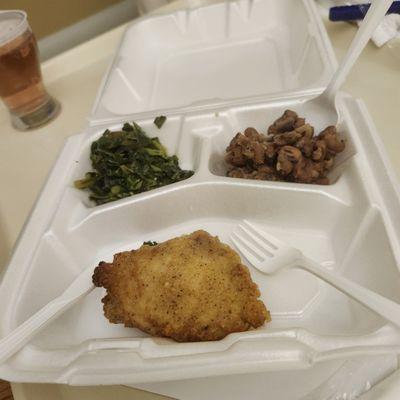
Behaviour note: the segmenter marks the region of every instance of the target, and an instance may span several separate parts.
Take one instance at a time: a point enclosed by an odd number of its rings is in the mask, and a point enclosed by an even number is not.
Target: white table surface
[[[61,115],[52,123],[38,130],[23,133],[15,131],[10,125],[8,114],[4,106],[0,105],[0,180],[1,184],[0,207],[0,268],[6,265],[7,259],[43,183],[64,142],[66,137],[77,133],[84,128],[101,79],[123,32],[125,27],[121,26],[58,56],[43,64],[43,73],[48,89],[62,104],[63,109]],[[400,129],[398,123],[400,99],[400,57],[396,58],[387,47],[379,49],[369,44],[351,73],[344,89],[354,96],[364,99],[381,136],[396,172],[400,176]],[[63,385],[23,384],[12,384],[15,400],[27,399],[31,400],[64,399],[143,399],[141,400],[164,398],[160,396],[121,386],[97,387],[71,387]],[[345,52],[355,32],[355,28],[351,25],[339,23],[335,24],[327,22],[326,26],[339,60]],[[395,374],[387,379],[388,384],[379,385],[363,397],[367,400],[396,400],[400,398],[400,377]],[[181,7],[185,4],[185,0],[179,0],[167,6],[164,10],[171,10]],[[214,0],[191,0],[192,5],[209,3]]]

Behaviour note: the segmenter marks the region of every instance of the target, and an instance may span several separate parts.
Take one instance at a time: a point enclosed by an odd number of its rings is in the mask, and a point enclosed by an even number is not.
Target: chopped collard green
[[[180,169],[177,156],[168,156],[165,148],[156,137],[150,139],[138,124],[134,123],[125,123],[121,131],[112,131],[106,130],[100,138],[92,143],[90,157],[94,171],[85,173],[85,178],[74,182],[75,187],[79,189],[87,189],[91,191],[90,197],[97,205],[109,202],[186,179],[193,175],[193,171]]]
[[[167,117],[165,116],[159,116],[155,118],[153,122],[160,130],[161,128],[167,119]]]

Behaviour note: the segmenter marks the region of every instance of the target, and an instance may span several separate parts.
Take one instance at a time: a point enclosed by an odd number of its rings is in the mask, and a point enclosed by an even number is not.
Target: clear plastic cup
[[[26,130],[36,128],[49,122],[59,114],[60,106],[58,102],[47,93],[43,83],[40,66],[38,49],[35,37],[28,23],[26,13],[18,10],[0,11],[0,96],[10,112],[12,125],[19,130]]]

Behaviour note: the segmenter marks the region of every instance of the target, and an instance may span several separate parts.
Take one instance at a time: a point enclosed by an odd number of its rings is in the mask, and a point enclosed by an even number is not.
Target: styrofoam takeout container
[[[146,240],[160,241],[199,229],[205,229],[230,245],[229,236],[235,226],[245,218],[253,221],[322,263],[326,268],[348,277],[396,301],[400,299],[400,223],[400,196],[377,133],[362,102],[341,94],[339,105],[342,117],[340,132],[347,141],[346,151],[339,156],[331,176],[333,184],[326,186],[225,178],[224,150],[235,133],[253,125],[261,132],[287,108],[294,109],[320,131],[327,124],[304,101],[315,93],[305,89],[303,93],[282,94],[234,101],[200,108],[190,107],[168,111],[168,120],[160,131],[152,123],[155,113],[138,113],[133,118],[152,136],[158,136],[169,152],[179,156],[181,166],[196,171],[188,180],[97,207],[89,202],[87,194],[74,188],[73,181],[90,169],[89,152],[91,142],[100,136],[105,128],[117,129],[129,118],[120,116],[118,121],[90,127],[68,140],[41,194],[14,252],[0,289],[0,302],[4,305],[0,320],[1,334],[5,335],[62,291],[83,269],[97,265],[100,260],[111,260],[113,253],[138,247]],[[377,315],[308,273],[298,270],[288,270],[269,277],[250,267],[251,275],[260,287],[263,300],[272,313],[272,322],[257,330],[232,334],[220,341],[197,343],[177,343],[170,340],[150,337],[139,330],[109,324],[103,315],[100,299],[105,292],[97,288],[81,302],[56,320],[19,352],[0,367],[0,377],[12,381],[51,382],[86,385],[154,382],[221,375],[306,368],[337,360],[369,355],[390,354],[400,351],[400,332]],[[114,109],[123,101],[115,97]],[[260,1],[236,3],[264,3]]]
[[[300,99],[224,108],[208,112],[194,112],[170,117],[160,131],[154,126],[151,119],[136,121],[151,135],[157,134],[170,152],[179,155],[183,168],[193,168],[196,174],[188,180],[97,207],[87,202],[87,194],[73,188],[72,182],[89,168],[89,144],[103,132],[104,127],[90,128],[83,134],[70,138],[53,171],[17,247],[2,285],[0,300],[5,306],[1,319],[2,332],[7,333],[62,291],[82,269],[95,265],[101,260],[110,260],[115,252],[136,248],[145,240],[160,241],[198,229],[205,229],[228,243],[230,232],[244,218],[249,219],[321,262],[328,268],[346,276],[394,300],[400,300],[400,275],[398,270],[400,227],[400,202],[380,142],[362,103],[344,95],[339,103],[344,120],[340,129],[347,140],[347,148],[332,175],[335,184],[325,186],[235,179],[224,177],[223,151],[233,134],[251,125],[261,131],[286,108],[295,109],[318,127],[324,124]],[[268,277],[250,267],[252,277],[259,285],[263,300],[272,313],[272,322],[257,330],[232,334],[221,341],[183,344],[149,336],[138,330],[110,324],[103,315],[100,299],[105,293],[98,288],[79,304],[56,320],[29,344],[0,368],[1,378],[19,381],[43,381],[76,384],[111,384],[159,381],[216,375],[307,367],[326,360],[372,354],[388,354],[400,351],[400,332],[375,314],[311,275],[299,270],[290,270]],[[114,130],[122,125],[108,126]]]

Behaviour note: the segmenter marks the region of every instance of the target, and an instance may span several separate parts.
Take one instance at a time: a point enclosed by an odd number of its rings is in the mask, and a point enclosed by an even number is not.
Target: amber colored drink
[[[19,114],[28,112],[35,109],[46,101],[48,96],[43,85],[38,56],[37,46],[35,38],[32,32],[26,31],[23,35],[15,39],[1,48],[0,49],[0,95],[10,110]]]
[[[0,96],[10,111],[12,124],[18,129],[23,130],[34,128],[44,124],[52,119],[57,115],[60,108],[58,103],[48,94],[43,84],[40,66],[38,49],[36,40],[26,20],[26,14],[18,11],[0,12]]]

